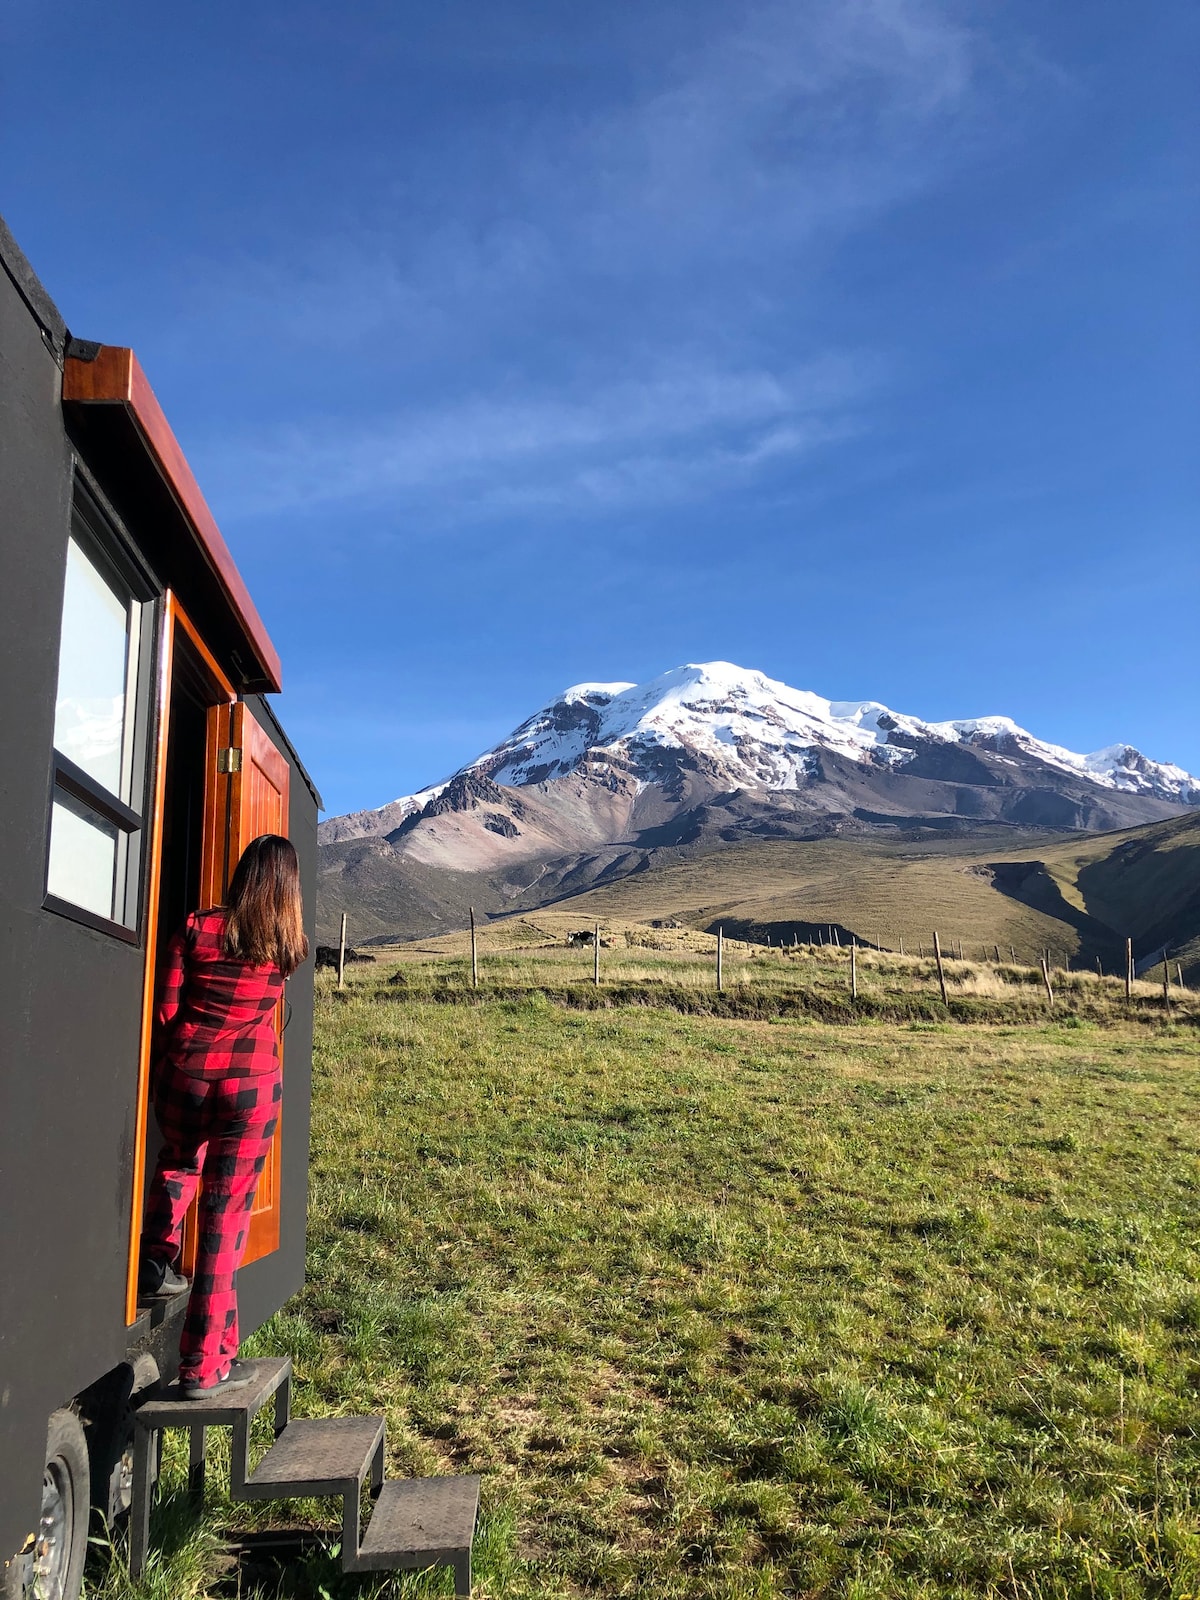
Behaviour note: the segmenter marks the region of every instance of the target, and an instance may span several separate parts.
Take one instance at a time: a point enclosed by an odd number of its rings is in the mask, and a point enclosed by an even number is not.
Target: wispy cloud
[[[969,32],[947,20],[943,7],[920,0],[819,0],[816,4],[774,3],[752,8],[737,26],[681,59],[671,80],[641,103],[598,119],[558,161],[559,172],[574,171],[581,153],[593,183],[585,221],[595,245],[616,237],[616,253],[632,243],[642,257],[647,226],[657,249],[689,255],[698,246],[723,258],[756,255],[766,245],[817,238],[824,230],[840,231],[919,188],[948,159],[943,137],[970,97],[974,48]]]
[[[651,504],[743,483],[863,429],[862,407],[886,362],[878,354],[832,352],[809,332],[815,291],[840,240],[931,184],[969,143],[981,64],[979,41],[935,0],[768,0],[659,69],[653,82],[624,102],[531,118],[486,165],[504,170],[503,194],[493,200],[464,150],[449,150],[431,179],[451,210],[435,227],[413,228],[404,216],[413,181],[406,176],[368,229],[323,244],[287,269],[242,264],[241,303],[260,337],[303,340],[307,347],[379,350],[393,377],[386,410],[347,396],[319,405],[298,391],[291,426],[209,443],[204,467],[225,510],[238,514],[436,495],[453,498],[456,513]]]
[[[594,505],[662,501],[732,476],[745,475],[779,458],[801,454],[853,431],[855,409],[878,375],[874,362],[832,355],[787,373],[693,368],[646,379],[617,382],[578,396],[476,395],[439,408],[413,408],[369,425],[331,419],[223,451],[215,485],[225,504],[243,514],[327,506],[332,503],[452,496],[458,511]]]

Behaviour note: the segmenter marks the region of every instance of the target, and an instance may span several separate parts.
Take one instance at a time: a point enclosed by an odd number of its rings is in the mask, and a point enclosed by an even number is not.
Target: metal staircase
[[[287,1359],[260,1359],[242,1363],[255,1372],[253,1384],[208,1401],[182,1400],[174,1383],[150,1394],[135,1413],[133,1494],[130,1515],[130,1573],[136,1578],[143,1570],[148,1549],[153,1470],[163,1429],[186,1428],[190,1431],[189,1490],[198,1497],[203,1495],[207,1428],[232,1426],[231,1497],[238,1500],[341,1496],[343,1503],[341,1552],[345,1572],[421,1569],[448,1564],[454,1570],[456,1596],[470,1596],[471,1554],[479,1497],[478,1476],[384,1480],[385,1423],[381,1416],[290,1419],[291,1362]],[[274,1442],[251,1471],[249,1459],[250,1420],[274,1397]],[[364,1535],[362,1527],[362,1488],[369,1475],[373,1507]]]

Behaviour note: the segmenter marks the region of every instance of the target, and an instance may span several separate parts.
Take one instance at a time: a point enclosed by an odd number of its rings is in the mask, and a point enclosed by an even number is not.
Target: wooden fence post
[[[1010,959],[1013,964],[1016,965],[1015,947],[1010,943]]]
[[[993,945],[995,962],[998,966],[1000,963],[1000,954],[998,944]]]
[[[476,921],[473,907],[470,907],[470,932],[471,954],[472,988],[478,989],[478,966],[477,943]]]
[[[936,929],[933,934],[933,942],[942,1000],[944,1004],[948,1004],[948,999],[939,936]]]
[[[899,954],[903,957],[905,953],[903,936],[900,936],[899,941]]]
[[[1096,963],[1098,976],[1102,979],[1104,976],[1102,960],[1099,954],[1096,959]]]
[[[723,926],[719,925],[717,937],[716,966],[716,985],[718,993],[723,991]]]
[[[1132,996],[1132,986],[1134,966],[1132,948],[1132,938],[1126,938],[1126,957],[1125,996],[1128,1002]]]
[[[341,915],[338,963],[338,988],[342,989],[344,985],[344,976],[347,927],[347,915],[344,911]]]
[[[1164,1008],[1169,1014],[1170,1008],[1170,998],[1169,987],[1170,981],[1169,964],[1166,947],[1164,947],[1163,956],[1163,994]]]
[[[594,930],[594,984],[598,987],[600,983],[600,926],[597,920]]]
[[[857,964],[856,960],[857,946],[856,939],[852,939],[850,957],[850,985],[852,1001],[857,1001]]]
[[[1049,1006],[1053,1009],[1054,999],[1050,976],[1048,963],[1044,955],[1041,960],[1041,968],[1048,999]]]

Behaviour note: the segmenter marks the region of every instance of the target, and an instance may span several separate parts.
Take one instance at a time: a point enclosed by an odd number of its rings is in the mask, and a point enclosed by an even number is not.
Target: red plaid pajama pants
[[[282,1088],[279,1068],[256,1075],[210,1079],[189,1074],[167,1061],[157,1068],[154,1107],[164,1142],[145,1204],[142,1255],[175,1264],[179,1258],[185,1216],[200,1184],[197,1249],[193,1282],[180,1340],[180,1378],[206,1384],[221,1374],[238,1351],[236,1276],[246,1245],[253,1198],[279,1118]]]

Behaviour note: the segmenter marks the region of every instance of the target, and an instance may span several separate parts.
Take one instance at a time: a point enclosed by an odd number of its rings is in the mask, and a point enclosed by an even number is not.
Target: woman
[[[185,1216],[201,1182],[195,1276],[180,1339],[180,1393],[193,1400],[245,1386],[252,1379],[236,1358],[238,1337],[235,1276],[246,1246],[252,1202],[279,1118],[282,1088],[274,1017],[287,978],[307,956],[296,850],[286,838],[266,834],[249,843],[236,868],[223,906],[193,913],[170,943],[157,1013],[153,1053],[155,1113],[164,1140],[148,1195],[143,1226],[139,1292],[151,1297],[185,1292],[190,1284],[177,1271]]]

